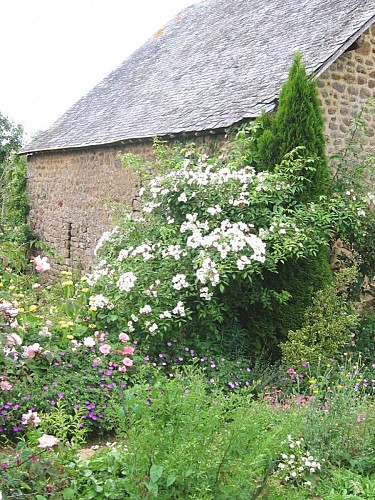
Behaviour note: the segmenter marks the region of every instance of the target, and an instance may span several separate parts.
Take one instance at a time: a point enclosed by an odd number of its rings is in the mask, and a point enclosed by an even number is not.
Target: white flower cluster
[[[158,292],[157,289],[160,284],[161,283],[159,279],[158,279],[148,287],[144,292],[145,295],[150,296],[155,298],[158,296]]]
[[[220,206],[216,204],[215,206],[209,207],[207,208],[207,212],[211,215],[213,216],[222,212],[222,210]]]
[[[209,288],[207,287],[201,287],[199,291],[200,297],[208,301],[210,301],[213,295],[213,292],[210,292]]]
[[[187,221],[182,224],[180,228],[180,232],[192,231],[192,235],[187,238],[187,246],[194,249],[199,247],[206,248],[215,248],[219,253],[221,258],[225,259],[229,252],[238,252],[250,247],[253,252],[250,258],[261,263],[265,262],[265,255],[266,245],[259,237],[251,233],[253,225],[240,222],[233,223],[226,219],[221,222],[220,226],[204,236],[202,230],[207,230],[208,222],[200,223],[197,219],[197,214],[187,214]],[[245,260],[244,263],[249,263]]]
[[[176,274],[172,279],[173,288],[176,290],[181,290],[181,289],[189,287],[189,284],[186,280],[186,275],[184,274],[178,273],[180,274]]]
[[[87,282],[90,286],[94,286],[98,281],[102,277],[111,275],[113,272],[113,270],[110,270],[105,259],[102,259],[97,265],[93,273],[88,276],[87,278]]]
[[[170,319],[172,317],[172,313],[171,315],[170,311],[167,310],[163,311],[163,312],[159,314],[159,318],[162,319]]]
[[[101,237],[99,239],[95,248],[94,253],[96,255],[101,247],[108,241],[109,241],[114,234],[118,233],[120,227],[116,226],[110,231],[107,231],[103,233]]]
[[[109,299],[103,295],[102,294],[98,294],[98,295],[91,296],[89,299],[89,304],[91,307],[102,308],[103,308],[109,304]]]
[[[205,284],[209,282],[215,287],[219,284],[220,280],[220,276],[218,271],[216,267],[216,263],[209,257],[205,257],[202,262],[202,266],[196,270],[196,275],[200,283]]]
[[[156,177],[148,183],[151,195],[155,199],[160,195],[166,194],[171,191],[179,192],[184,185],[195,186],[219,186],[232,181],[245,185],[253,182],[257,176],[253,167],[247,166],[237,171],[233,171],[226,167],[219,168],[215,165],[207,165],[206,161],[207,157],[198,159],[198,165],[191,168],[192,162],[189,158],[185,160],[181,169],[172,171],[163,176]],[[187,196],[183,190],[178,197],[178,202],[187,202]],[[169,185],[170,189],[166,189],[165,185]],[[264,173],[261,174],[264,178]]]
[[[178,300],[177,304],[173,310],[172,309],[173,314],[178,315],[182,317],[185,317],[186,314],[185,309],[183,302],[179,301]]]
[[[145,306],[139,309],[139,314],[148,314],[152,312],[152,309],[150,305],[146,304]]]
[[[275,221],[270,224],[269,231],[273,233],[276,232],[280,235],[285,235],[289,229],[296,233],[300,232],[300,229],[294,224],[289,223],[291,222],[277,222]]]
[[[347,193],[344,193],[354,201],[358,200],[357,199],[357,196],[354,190],[352,189],[349,190],[345,192]]]
[[[279,473],[283,478],[283,482],[298,482],[308,486],[312,485],[310,481],[303,481],[310,475],[319,472],[321,469],[321,464],[305,449],[303,437],[295,440],[289,434],[287,437],[287,443],[290,453],[284,453],[282,454],[278,464],[278,469]]]
[[[134,287],[136,280],[137,282],[137,277],[131,272],[127,272],[123,274],[122,274],[118,280],[117,282],[117,286],[121,292],[122,291],[128,292]]]
[[[161,203],[149,202],[147,203],[145,203],[142,209],[144,213],[150,213],[156,208],[160,207]]]
[[[121,262],[129,257],[134,257],[138,255],[142,255],[144,261],[150,260],[150,259],[154,258],[153,251],[155,250],[155,246],[146,241],[140,245],[136,247],[132,246],[126,249],[122,249],[119,253],[117,260]]]
[[[162,250],[162,257],[164,258],[168,257],[172,257],[176,260],[180,260],[180,258],[187,255],[187,252],[184,250],[182,250],[181,245],[177,244],[178,245],[170,245],[165,249]]]

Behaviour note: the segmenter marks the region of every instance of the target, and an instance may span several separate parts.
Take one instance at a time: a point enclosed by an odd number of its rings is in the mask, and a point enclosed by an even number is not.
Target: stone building
[[[329,154],[343,146],[352,120],[370,96],[375,97],[375,0],[206,0],[182,11],[69,110],[49,129],[23,149],[22,153],[28,155],[28,186],[31,223],[35,232],[56,251],[55,267],[88,267],[93,260],[93,250],[99,237],[112,224],[107,202],[123,203],[131,207],[139,187],[137,176],[129,169],[125,169],[118,158],[118,151],[137,153],[145,157],[152,157],[152,138],[156,136],[169,141],[185,141],[195,137],[222,138],[228,127],[257,117],[263,109],[270,111],[275,107],[281,86],[285,81],[295,53],[301,51],[308,73],[316,77],[326,120],[326,131]],[[368,126],[367,146],[375,149],[375,120],[373,115]]]

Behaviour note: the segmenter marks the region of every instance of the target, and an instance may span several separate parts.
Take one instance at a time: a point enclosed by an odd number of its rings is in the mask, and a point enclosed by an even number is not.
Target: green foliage
[[[330,176],[325,151],[325,139],[323,131],[323,119],[315,83],[313,79],[307,77],[305,68],[303,64],[301,54],[296,54],[288,76],[288,80],[282,87],[279,97],[278,107],[274,116],[263,114],[258,121],[259,127],[258,136],[250,148],[250,153],[253,148],[257,153],[257,163],[262,169],[273,170],[282,160],[284,156],[298,146],[306,147],[306,156],[314,158],[317,164],[316,168],[309,177],[309,187],[302,195],[307,200],[318,200],[321,195],[327,194],[330,183]]]
[[[85,437],[87,433],[88,429],[84,427],[84,419],[85,411],[83,407],[76,407],[72,410],[67,403],[65,403],[61,400],[59,400],[49,413],[40,413],[39,417],[41,420],[40,429],[44,434],[53,435],[64,444],[70,444],[74,446],[82,445],[85,441]]]
[[[187,370],[184,374],[168,381],[158,380],[152,386],[140,385],[126,391],[125,417],[126,423],[126,449],[119,447],[100,453],[71,472],[76,477],[71,486],[77,497],[86,498],[96,494],[95,498],[107,498],[141,497],[210,499],[217,498],[255,498],[264,488],[273,469],[273,457],[278,455],[282,448],[281,442],[292,427],[292,419],[282,418],[272,427],[268,426],[272,411],[267,406],[254,403],[248,393],[224,395],[217,391],[211,398],[207,396],[205,381],[197,371]]]
[[[19,150],[22,144],[23,129],[21,125],[16,125],[6,116],[0,113],[0,167],[6,161],[11,153]]]
[[[367,196],[370,205],[375,206],[375,199],[373,191],[375,180],[375,156],[366,151],[363,145],[363,139],[367,134],[368,125],[375,112],[375,99],[371,98],[365,103],[353,121],[349,135],[344,148],[336,153],[331,159],[334,172],[332,187],[333,193],[345,194],[348,201],[356,200],[358,196]],[[349,234],[347,240],[353,240],[350,248],[353,252],[353,260],[359,268],[361,276],[373,276],[375,272],[375,254],[372,250],[375,244],[375,209],[365,213],[358,211],[358,216],[362,218],[364,230],[362,237],[352,239]]]
[[[283,363],[287,366],[298,367],[304,362],[316,363],[321,359],[327,359],[335,356],[347,345],[351,343],[353,330],[359,322],[359,316],[347,301],[347,295],[342,291],[343,285],[347,286],[356,279],[356,269],[345,269],[336,275],[335,282],[315,294],[312,305],[307,309],[302,327],[288,332],[288,340],[281,345]]]
[[[367,377],[366,368],[362,363],[361,358],[353,359],[346,353],[336,361],[327,364],[323,362],[307,366],[307,380],[310,385],[311,398],[308,407],[303,434],[312,452],[332,465],[340,467],[345,466],[364,475],[369,474],[374,470],[375,462],[373,452],[374,441],[372,429],[374,424],[373,401],[370,395],[373,389]]]
[[[36,239],[26,221],[28,211],[28,207],[26,185],[26,158],[18,156],[15,153],[21,148],[23,132],[21,125],[15,125],[0,113],[0,227],[0,243],[3,251],[3,247],[18,246],[24,246],[26,252],[26,246],[31,246]]]
[[[248,144],[249,158],[255,159],[258,169],[263,170],[274,171],[288,153],[298,147],[305,147],[304,155],[311,158],[315,168],[306,171],[307,187],[302,193],[296,193],[296,199],[310,202],[319,200],[321,196],[327,195],[330,184],[330,176],[325,151],[325,140],[323,132],[323,120],[315,82],[307,77],[301,54],[296,54],[287,81],[283,86],[280,93],[277,111],[274,115],[263,113],[254,126],[254,140]],[[277,269],[278,275],[266,275],[266,286],[289,292],[291,301],[277,305],[272,313],[259,310],[253,311],[258,318],[259,327],[269,331],[269,324],[276,324],[281,336],[285,338],[288,330],[298,328],[301,324],[304,312],[311,302],[312,294],[328,285],[332,279],[328,261],[328,245],[322,245],[315,255],[308,257],[302,261],[289,260],[278,265]]]

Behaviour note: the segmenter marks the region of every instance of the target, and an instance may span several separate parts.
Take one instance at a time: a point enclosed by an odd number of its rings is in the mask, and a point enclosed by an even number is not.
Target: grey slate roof
[[[264,107],[271,108],[287,75],[294,53],[301,51],[308,71],[319,75],[375,21],[375,0],[206,0],[185,9],[127,59],[114,71],[72,107],[45,132],[23,149],[23,153],[81,147],[114,143],[123,140],[214,129],[227,127],[244,119],[257,116]]]

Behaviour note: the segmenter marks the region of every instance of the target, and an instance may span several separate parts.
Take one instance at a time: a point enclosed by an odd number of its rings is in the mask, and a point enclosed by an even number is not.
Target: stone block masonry
[[[139,190],[139,180],[136,173],[124,167],[118,157],[119,147],[101,147],[66,152],[60,151],[28,156],[28,187],[30,211],[29,217],[33,230],[50,246],[54,256],[52,260],[54,271],[72,268],[88,269],[93,261],[93,251],[99,238],[103,232],[111,227],[113,214],[110,206],[114,204],[131,208]],[[152,144],[141,144],[127,149],[148,159],[152,153]]]
[[[363,107],[370,98],[375,98],[375,25],[372,25],[349,50],[340,56],[318,79],[318,88],[325,118],[325,133],[327,137],[327,154],[337,153],[344,148],[350,135],[352,123],[355,118],[361,111]],[[375,154],[375,116],[373,112],[364,116],[368,128],[367,134],[360,137],[361,143],[367,153]]]

